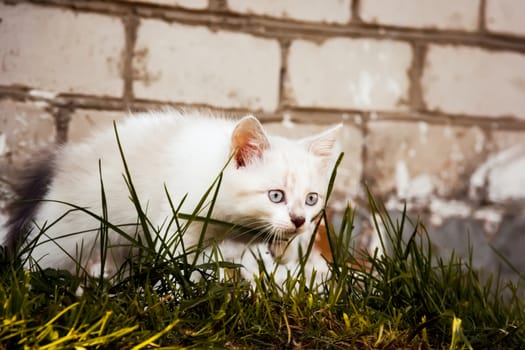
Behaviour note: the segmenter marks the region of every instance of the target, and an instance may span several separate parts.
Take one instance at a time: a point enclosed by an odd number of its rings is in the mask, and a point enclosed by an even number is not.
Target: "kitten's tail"
[[[27,236],[30,225],[36,214],[42,200],[48,192],[54,174],[55,164],[55,152],[48,151],[40,155],[34,160],[27,164],[20,173],[16,181],[12,186],[16,197],[14,201],[7,206],[7,221],[0,228],[0,243],[9,254],[15,254],[17,249]]]

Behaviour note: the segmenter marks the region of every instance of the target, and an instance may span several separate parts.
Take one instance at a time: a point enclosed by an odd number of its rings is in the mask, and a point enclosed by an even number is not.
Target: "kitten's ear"
[[[317,156],[328,159],[332,158],[334,155],[334,146],[341,132],[343,124],[338,125],[319,134],[305,139],[301,142],[304,142],[311,153]]]
[[[234,158],[237,168],[243,167],[255,160],[261,158],[264,151],[270,147],[270,144],[261,124],[255,117],[249,115],[244,117],[238,122],[233,131],[231,141],[232,149],[235,153]]]

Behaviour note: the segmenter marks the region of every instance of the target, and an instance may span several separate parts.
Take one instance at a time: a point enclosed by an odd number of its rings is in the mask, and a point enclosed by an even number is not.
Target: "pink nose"
[[[296,217],[294,216],[290,218],[292,222],[296,228],[300,228],[304,223],[305,222],[305,218],[301,216]]]

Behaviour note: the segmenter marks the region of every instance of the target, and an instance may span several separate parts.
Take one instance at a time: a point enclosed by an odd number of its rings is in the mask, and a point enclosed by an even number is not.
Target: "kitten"
[[[329,177],[333,164],[333,149],[340,126],[306,139],[296,140],[267,135],[258,120],[250,115],[236,121],[218,118],[198,112],[170,111],[140,114],[125,119],[117,125],[118,135],[129,172],[139,200],[153,228],[166,227],[173,214],[171,203],[182,213],[192,213],[207,190],[222,170],[221,181],[211,218],[248,228],[241,234],[221,225],[209,225],[204,236],[206,245],[216,241],[224,260],[243,264],[242,275],[250,281],[259,272],[256,258],[261,258],[268,271],[276,271],[276,278],[281,281],[299,265],[299,251],[306,252],[315,226],[315,217],[323,209]],[[65,203],[71,203],[101,216],[103,212],[101,182],[107,199],[106,214],[109,222],[120,227],[129,236],[142,235],[140,225],[129,225],[137,222],[137,210],[130,198],[130,191],[123,175],[125,170],[114,132],[113,128],[99,131],[81,143],[63,145],[45,162],[39,163],[36,171],[19,190],[22,199],[44,199],[44,201],[23,202],[13,210],[5,232],[0,234],[0,242],[11,248],[34,244],[26,267],[35,262],[42,268],[59,268],[75,272],[79,266],[88,274],[113,276],[130,255],[129,242],[123,235],[110,230],[108,236],[110,247],[105,261],[101,261],[99,220]],[[203,223],[193,222],[181,238],[185,249],[198,246]],[[315,251],[309,258],[309,271],[318,270],[317,279],[327,274],[329,268],[320,253]],[[207,199],[208,204],[198,215],[206,215],[213,193]],[[173,225],[166,240],[173,239],[176,231]]]

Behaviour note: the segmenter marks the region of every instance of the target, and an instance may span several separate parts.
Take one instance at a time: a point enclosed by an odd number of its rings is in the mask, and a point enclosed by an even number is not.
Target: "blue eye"
[[[318,194],[314,192],[311,192],[307,194],[305,202],[306,205],[311,206],[315,205],[318,201]]]
[[[271,202],[272,201],[274,203],[280,203],[284,201],[285,199],[285,195],[283,191],[281,190],[272,190],[268,191],[268,196]]]

